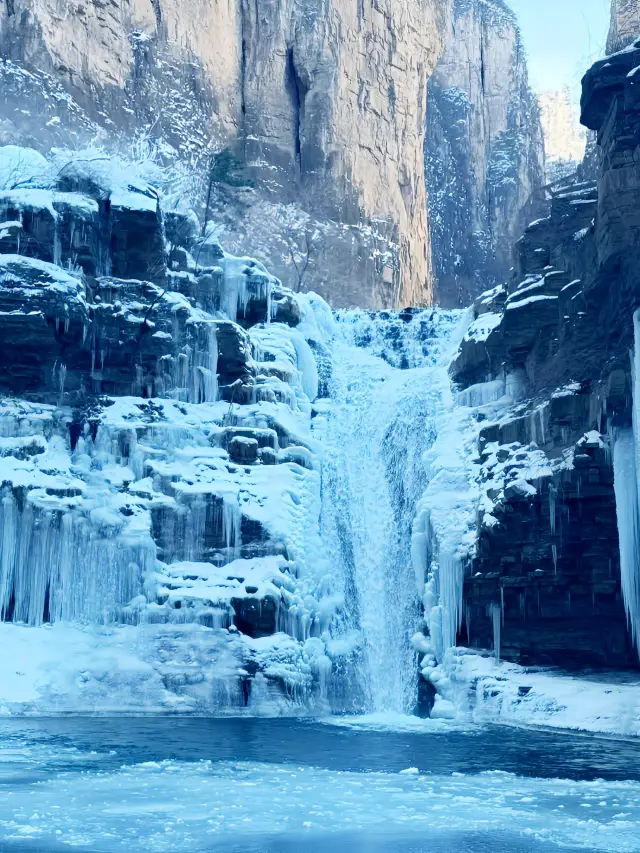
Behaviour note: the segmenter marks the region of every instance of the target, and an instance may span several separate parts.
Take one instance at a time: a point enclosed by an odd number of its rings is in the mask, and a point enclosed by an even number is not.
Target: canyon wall
[[[425,152],[436,291],[439,304],[450,307],[469,304],[480,292],[504,280],[511,266],[511,246],[525,223],[520,213],[532,192],[544,183],[544,151],[537,102],[529,87],[526,58],[515,15],[502,0],[456,0],[444,53],[429,84],[428,128]]]
[[[640,36],[640,3],[636,0],[612,0],[611,19],[611,24],[607,44],[607,52],[611,53],[622,49],[631,43]]]
[[[377,307],[430,301],[431,285],[422,152],[424,135],[426,86],[440,53],[449,10],[449,2],[329,0],[286,0],[265,4],[250,0],[189,0],[113,0],[98,4],[82,0],[11,0],[0,8],[1,102],[0,142],[68,143],[138,134],[158,145],[165,160],[178,158],[206,178],[214,173],[213,192],[208,193],[209,208],[230,249],[259,255],[284,281],[297,289],[315,288],[338,305]],[[212,154],[229,149],[224,169],[210,169]]]
[[[583,79],[582,123],[597,135],[599,150],[597,181],[570,182],[551,193],[548,215],[529,225],[515,247],[515,274],[506,288],[499,287],[480,298],[452,371],[467,398],[481,404],[476,413],[480,420],[476,461],[481,496],[477,519],[478,544],[468,567],[464,588],[467,643],[486,647],[495,641],[506,659],[527,663],[550,663],[562,666],[638,666],[637,642],[640,613],[637,589],[637,480],[634,445],[638,432],[638,360],[640,332],[636,311],[640,306],[640,269],[636,255],[640,234],[640,171],[635,153],[640,111],[640,84],[632,71],[640,65],[640,47],[616,53],[595,64]]]
[[[586,132],[580,125],[578,112],[572,102],[570,88],[541,93],[539,97],[546,158],[546,183],[552,183],[575,172],[585,156],[586,142]]]

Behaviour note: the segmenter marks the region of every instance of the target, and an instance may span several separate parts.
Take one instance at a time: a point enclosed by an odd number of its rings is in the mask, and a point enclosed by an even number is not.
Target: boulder
[[[250,465],[255,463],[258,458],[259,442],[252,438],[242,436],[238,436],[231,439],[228,444],[228,449],[229,455],[233,462],[242,465]]]

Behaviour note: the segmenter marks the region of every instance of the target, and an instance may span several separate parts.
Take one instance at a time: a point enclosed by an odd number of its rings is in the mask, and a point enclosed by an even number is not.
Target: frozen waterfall
[[[437,524],[425,525],[424,496],[436,487],[446,514],[448,495],[460,493],[459,473],[441,470],[431,457],[452,423],[454,400],[446,366],[460,312],[414,310],[401,313],[332,312],[320,298],[297,295],[300,322],[293,327],[277,322],[256,324],[246,335],[248,365],[258,381],[242,401],[217,400],[216,326],[208,323],[201,346],[190,349],[190,366],[175,384],[188,391],[151,399],[135,396],[106,399],[84,414],[63,406],[12,400],[0,401],[0,461],[3,474],[0,519],[0,642],[30,650],[20,665],[30,689],[17,691],[12,707],[36,712],[117,709],[212,713],[413,712],[418,698],[420,637],[428,623],[436,651],[455,643],[461,602],[461,563],[448,560],[449,541],[441,550]],[[416,539],[426,539],[429,567],[416,558]],[[188,385],[197,373],[202,385]]]
[[[619,429],[614,437],[614,477],[620,548],[620,555],[622,588],[630,630],[636,647],[640,650],[640,310],[634,313],[634,329],[635,335],[634,350],[631,355],[632,361],[633,389],[633,429]]]
[[[418,502],[428,483],[423,456],[436,439],[437,421],[451,400],[445,355],[447,343],[459,318],[458,314],[428,310],[401,315],[348,312],[338,316],[338,331],[332,347],[333,371],[330,408],[322,428],[322,438],[326,446],[323,483],[322,536],[331,552],[331,564],[342,579],[345,602],[341,628],[360,637],[357,695],[362,695],[364,710],[410,713],[416,705],[418,682],[417,656],[411,639],[422,626],[421,595],[412,564],[412,528]]]

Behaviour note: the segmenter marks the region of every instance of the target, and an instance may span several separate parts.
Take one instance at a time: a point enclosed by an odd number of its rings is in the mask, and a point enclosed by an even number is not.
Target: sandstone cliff
[[[452,24],[448,33],[446,49],[429,84],[428,131],[425,152],[437,298],[445,306],[467,305],[479,292],[504,279],[510,268],[511,245],[524,224],[519,213],[533,190],[544,183],[542,134],[536,101],[529,87],[526,59],[515,15],[502,0],[456,0]]]
[[[2,57],[1,141],[57,142],[141,131],[158,143],[164,156],[178,156],[201,170],[209,152],[230,146],[245,168],[247,178],[228,187],[222,179],[211,197],[215,217],[227,228],[226,245],[260,254],[285,281],[299,289],[315,288],[338,304],[374,307],[429,301],[431,292],[422,153],[424,132],[426,86],[439,55],[449,2],[327,0],[287,0],[267,5],[251,0],[189,0],[111,0],[107,3],[11,0],[0,8],[0,50]]]
[[[607,44],[607,52],[611,53],[627,46],[636,38],[640,37],[640,2],[636,0],[612,0],[611,23]]]

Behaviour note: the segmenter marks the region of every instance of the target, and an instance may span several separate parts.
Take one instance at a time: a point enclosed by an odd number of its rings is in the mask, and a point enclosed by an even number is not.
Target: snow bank
[[[456,722],[497,723],[547,727],[603,733],[614,735],[640,736],[640,678],[634,674],[626,678],[618,672],[579,677],[551,670],[525,668],[514,664],[496,662],[494,657],[460,648],[448,649],[441,665],[432,669],[428,675],[439,695],[455,709]]]

